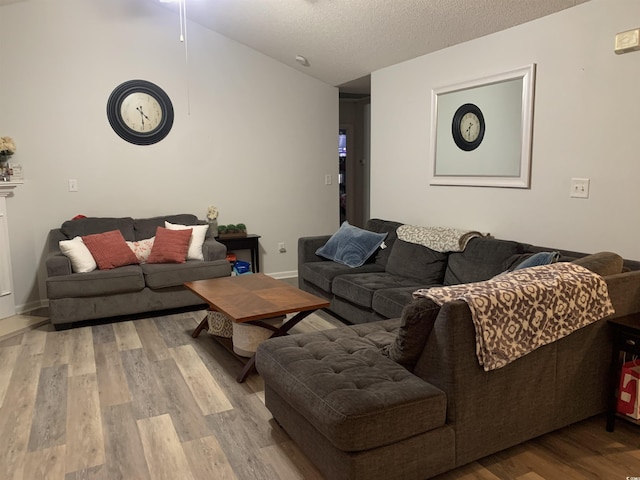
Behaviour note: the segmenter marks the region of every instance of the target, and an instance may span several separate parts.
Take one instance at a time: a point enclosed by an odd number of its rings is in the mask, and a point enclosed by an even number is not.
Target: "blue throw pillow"
[[[367,259],[374,253],[386,238],[387,233],[377,233],[351,226],[346,220],[338,230],[327,242],[324,246],[318,249],[315,253],[320,256],[351,267],[358,267],[364,264]]]
[[[543,265],[551,264],[557,262],[560,256],[559,252],[554,251],[552,252],[539,252],[526,259],[512,269],[512,271],[525,268]]]

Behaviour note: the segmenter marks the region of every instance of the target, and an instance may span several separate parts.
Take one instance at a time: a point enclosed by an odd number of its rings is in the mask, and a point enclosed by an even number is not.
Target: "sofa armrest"
[[[211,261],[225,259],[227,254],[227,247],[223,244],[217,241],[216,241],[214,237],[209,237],[205,239],[202,247],[204,259],[206,261]]]
[[[59,247],[59,242],[63,240],[68,240],[68,238],[62,233],[60,229],[54,229],[49,232],[48,239],[47,251],[45,259],[45,264],[48,277],[64,275],[69,275],[73,273],[70,260],[61,251]]]
[[[48,278],[49,277],[65,275],[69,275],[73,273],[70,260],[65,255],[61,253],[48,255],[45,261],[47,273]]]
[[[324,245],[331,237],[331,235],[325,235],[321,236],[303,237],[298,239],[298,266],[310,262],[325,261],[325,259],[315,254],[316,250]]]
[[[610,318],[616,318],[627,315],[640,312],[640,270],[633,271],[616,274],[603,277],[607,284],[610,298],[616,312]]]

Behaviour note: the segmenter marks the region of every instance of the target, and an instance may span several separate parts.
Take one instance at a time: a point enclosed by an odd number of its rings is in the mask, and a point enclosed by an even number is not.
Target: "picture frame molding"
[[[433,88],[431,92],[431,118],[430,185],[478,186],[516,188],[530,188],[531,159],[532,145],[534,97],[536,64],[531,64],[500,73],[446,86]],[[522,79],[522,91],[520,109],[521,126],[520,130],[521,138],[519,153],[519,158],[514,158],[513,168],[518,161],[519,169],[519,175],[479,175],[474,173],[455,175],[437,175],[438,162],[446,162],[448,159],[438,158],[437,134],[440,127],[451,131],[451,118],[440,118],[438,114],[438,103],[445,95],[473,89],[478,89],[521,79]]]

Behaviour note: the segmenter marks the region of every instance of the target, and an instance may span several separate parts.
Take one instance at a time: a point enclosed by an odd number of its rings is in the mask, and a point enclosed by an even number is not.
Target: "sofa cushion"
[[[348,275],[342,275],[335,278],[332,284],[331,292],[336,296],[344,298],[357,305],[365,307],[371,308],[374,294],[379,290],[388,288],[407,287],[413,287],[418,288],[419,283],[415,280],[405,277],[384,272],[376,272],[372,273],[368,273]]]
[[[418,298],[407,305],[403,308],[399,331],[394,342],[386,349],[382,351],[391,359],[406,367],[408,370],[412,371],[420,356],[423,350],[427,340],[432,330],[436,319],[440,310],[440,306],[428,298]]]
[[[423,283],[431,284],[442,283],[447,265],[447,254],[436,251],[424,246],[408,242],[399,239],[394,242],[386,267],[386,271],[391,274],[410,278]]]
[[[331,236],[327,243],[317,250],[316,254],[333,261],[352,267],[358,267],[364,264],[367,259],[378,249],[386,237],[386,234],[373,232],[350,225],[347,221],[344,221],[337,232]]]
[[[114,230],[120,230],[125,240],[131,241],[135,240],[134,236],[133,219],[130,217],[115,218],[101,217],[88,217],[75,220],[64,221],[60,229],[67,238],[71,239],[77,236],[83,236],[101,233]]]
[[[470,240],[463,252],[456,252],[449,254],[448,263],[443,282],[445,286],[485,281],[505,271],[509,260],[515,255],[523,253],[523,246],[518,242],[488,238],[475,238]]]
[[[157,227],[154,242],[149,256],[147,260],[147,264],[162,263],[184,263],[186,260],[189,244],[192,234],[192,229],[175,230],[171,230],[161,227]]]
[[[83,236],[82,240],[91,253],[97,265],[100,270],[106,270],[139,263],[134,253],[128,246],[120,230],[113,230],[107,232]]]
[[[577,264],[601,276],[605,276],[617,274],[622,272],[623,264],[623,260],[621,256],[612,252],[600,252],[598,253],[584,256],[573,261],[573,263]]]
[[[303,416],[338,449],[349,452],[364,451],[399,441],[445,425],[446,397],[442,391],[410,373],[399,364],[380,354],[379,349],[391,343],[398,324],[397,319],[306,334],[269,339],[258,347],[256,365],[265,382]]]
[[[49,299],[102,296],[139,291],[145,287],[144,277],[139,265],[131,265],[109,270],[97,270],[90,272],[50,277],[46,279],[47,295]]]
[[[132,220],[135,238],[129,239],[128,237],[127,240],[140,240],[152,237],[155,235],[157,227],[165,227],[165,221],[175,224],[192,225],[201,223],[195,215],[189,214],[178,214],[174,215],[162,216]]]
[[[375,292],[372,301],[372,308],[381,318],[401,318],[403,308],[413,301],[413,292],[418,289],[428,288],[442,286],[441,284],[434,284],[426,285],[416,286],[382,289]]]
[[[353,268],[331,261],[323,261],[321,262],[310,262],[303,264],[300,268],[301,275],[304,280],[318,287],[327,293],[331,292],[331,285],[335,277],[345,274],[356,274],[378,272],[384,271],[383,267],[379,265],[366,263],[360,267]]]
[[[230,275],[230,263],[224,259],[220,260],[210,261],[189,260],[181,264],[148,264],[141,265],[145,283],[149,288],[156,289],[170,287],[181,286],[186,282],[226,276]]]
[[[396,229],[403,224],[397,222],[379,219],[369,219],[366,224],[365,228],[372,231],[380,233],[386,233],[387,235],[384,241],[385,248],[379,249],[375,254],[374,262],[379,265],[386,267],[386,265],[394,244],[397,239]]]

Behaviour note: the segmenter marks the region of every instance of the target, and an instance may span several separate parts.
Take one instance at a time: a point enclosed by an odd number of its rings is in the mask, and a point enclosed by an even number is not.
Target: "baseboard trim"
[[[297,277],[297,271],[286,271],[282,272],[278,272],[265,274],[275,279],[281,280],[282,279],[287,279]]]
[[[24,315],[17,315],[9,317],[0,320],[0,339],[13,335],[25,329],[32,328],[49,322],[48,317]]]

